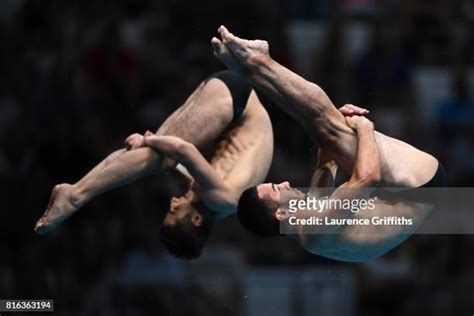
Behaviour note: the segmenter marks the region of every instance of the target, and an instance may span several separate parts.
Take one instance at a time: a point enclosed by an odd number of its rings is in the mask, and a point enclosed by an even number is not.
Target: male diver
[[[376,211],[378,216],[405,216],[414,220],[412,226],[348,226],[324,227],[318,232],[309,235],[302,227],[296,227],[293,235],[307,251],[341,261],[364,261],[380,256],[401,243],[417,230],[434,205],[406,196],[410,189],[422,187],[444,187],[446,182],[444,170],[436,158],[406,143],[374,131],[371,123],[362,117],[345,118],[342,111],[338,111],[324,91],[317,85],[306,80],[279,64],[270,57],[268,42],[260,40],[250,41],[236,37],[222,25],[218,30],[221,39],[215,37],[211,40],[215,56],[229,68],[244,75],[255,88],[264,93],[304,127],[310,137],[319,147],[319,162],[310,184],[311,190],[310,194],[319,195],[317,187],[333,187],[338,166],[352,177],[335,190],[331,197],[354,199],[377,195]],[[287,209],[281,206],[293,198],[303,198],[302,192],[290,187],[288,182],[277,184],[265,183],[246,190],[239,200],[238,215],[242,225],[261,236],[272,236],[280,234],[280,222],[286,221],[289,216]],[[334,217],[349,217],[358,218],[370,215],[366,212],[348,213],[330,209],[324,213]],[[301,218],[311,216],[306,212],[297,212]],[[348,106],[349,116],[355,112]],[[379,185],[384,189],[373,190]]]
[[[161,241],[172,254],[189,259],[198,257],[208,237],[214,222],[236,212],[237,203],[241,193],[249,187],[262,183],[266,176],[271,164],[273,153],[273,135],[272,126],[267,112],[246,80],[236,73],[229,71],[224,71],[213,75],[203,81],[185,102],[163,123],[155,134],[148,132],[144,135],[136,134],[130,135],[125,142],[127,148],[119,150],[111,154],[84,177],[74,184],[61,184],[54,187],[49,204],[43,216],[36,222],[35,231],[40,234],[44,234],[52,230],[95,197],[114,188],[121,186],[153,173],[159,173],[164,181],[173,180],[167,177],[177,178],[187,184],[187,192],[181,196],[171,198],[169,209],[159,230]]]

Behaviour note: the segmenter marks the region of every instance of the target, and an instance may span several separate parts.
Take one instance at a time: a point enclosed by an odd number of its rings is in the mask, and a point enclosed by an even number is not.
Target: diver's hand
[[[145,141],[145,137],[154,135],[151,131],[146,131],[144,135],[137,133],[132,134],[125,139],[124,144],[127,150],[132,150],[146,146]]]
[[[362,128],[372,129],[373,131],[374,126],[373,122],[363,116],[359,116],[355,115],[353,116],[349,116],[345,117],[347,125],[351,128],[356,131]]]
[[[356,106],[352,104],[346,104],[338,109],[344,116],[354,116],[352,115],[364,116],[368,114],[369,114],[369,110]]]

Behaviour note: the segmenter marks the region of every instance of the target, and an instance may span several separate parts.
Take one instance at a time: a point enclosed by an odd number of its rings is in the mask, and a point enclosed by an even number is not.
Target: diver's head
[[[189,259],[193,259],[199,257],[203,247],[207,241],[214,222],[210,217],[210,213],[202,202],[197,201],[196,194],[190,191],[183,196],[171,198],[169,210],[164,219],[159,231],[161,241],[170,253],[178,257]]]
[[[243,226],[261,237],[267,237],[279,235],[280,227],[280,221],[285,220],[289,215],[288,211],[281,206],[285,205],[290,199],[301,197],[301,192],[295,189],[291,188],[289,182],[283,182],[278,184],[272,183],[266,183],[250,188],[243,192],[239,200],[237,214],[240,222]]]

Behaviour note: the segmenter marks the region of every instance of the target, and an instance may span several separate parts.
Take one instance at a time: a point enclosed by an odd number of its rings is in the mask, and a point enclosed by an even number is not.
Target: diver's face
[[[184,218],[189,214],[191,214],[196,210],[191,206],[191,201],[188,197],[184,196],[178,197],[172,197],[170,201],[170,207],[163,221],[163,225],[170,226],[174,226],[180,220]]]
[[[269,200],[275,202],[281,202],[281,191],[284,190],[286,191],[291,189],[289,182],[286,181],[278,184],[272,183],[267,183],[261,184],[256,187],[257,193],[259,198],[263,200]]]

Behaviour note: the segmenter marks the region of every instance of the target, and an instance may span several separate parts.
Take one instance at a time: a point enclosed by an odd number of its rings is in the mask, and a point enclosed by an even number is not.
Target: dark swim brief
[[[216,78],[222,80],[226,84],[230,91],[232,97],[233,103],[233,122],[239,119],[244,111],[246,107],[250,94],[252,90],[252,86],[248,83],[246,79],[234,72],[229,70],[225,70],[214,74],[210,78]]]
[[[428,182],[421,186],[421,188],[434,187],[446,187],[447,185],[447,178],[445,170],[441,162],[438,162],[438,167],[436,172],[434,176]]]
[[[439,197],[437,194],[438,192],[431,190],[418,190],[425,188],[441,188],[447,186],[447,178],[445,170],[441,162],[438,162],[438,166],[437,170],[435,174],[428,182],[417,188],[413,188],[405,191],[400,192],[397,194],[406,200],[416,203],[425,203],[432,204],[436,205]]]

